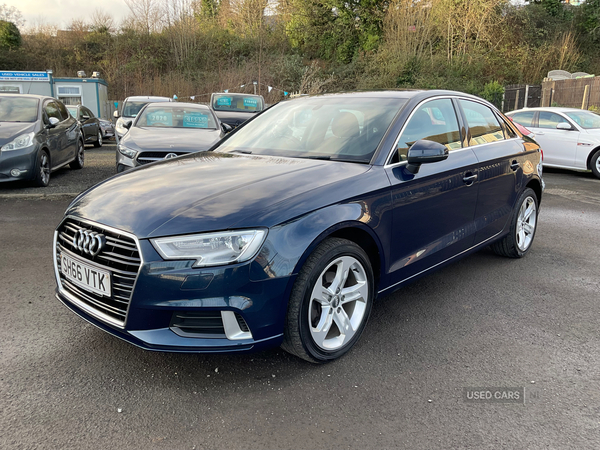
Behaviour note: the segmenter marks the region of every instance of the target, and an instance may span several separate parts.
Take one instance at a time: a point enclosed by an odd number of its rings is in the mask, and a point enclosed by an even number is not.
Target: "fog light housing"
[[[10,171],[11,176],[15,177],[19,177],[21,174],[21,170],[15,168]]]

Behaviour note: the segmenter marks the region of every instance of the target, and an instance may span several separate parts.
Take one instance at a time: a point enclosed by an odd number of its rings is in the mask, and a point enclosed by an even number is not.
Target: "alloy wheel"
[[[44,152],[43,152],[40,158],[40,179],[45,186],[49,183],[50,175],[50,164],[48,155]]]
[[[311,336],[315,344],[322,349],[330,351],[340,349],[349,342],[359,329],[367,310],[367,303],[369,296],[369,289],[368,280],[365,269],[356,258],[349,256],[343,256],[337,258],[326,267],[318,278],[312,291],[308,311],[308,317]]]
[[[516,237],[516,242],[519,250],[526,251],[530,246],[534,236],[537,219],[537,213],[535,200],[529,196],[522,202],[517,220]]]

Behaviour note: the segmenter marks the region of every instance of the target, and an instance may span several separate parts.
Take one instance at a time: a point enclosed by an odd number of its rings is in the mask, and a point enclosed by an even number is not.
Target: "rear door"
[[[496,235],[502,231],[510,216],[516,197],[520,191],[523,172],[522,166],[525,161],[521,141],[517,136],[488,105],[474,100],[461,99],[458,101],[467,127],[467,140],[469,147],[473,149],[479,163],[478,168],[479,192],[475,214],[475,244],[480,243]]]
[[[455,107],[451,98],[439,98],[426,101],[415,108],[399,136],[395,150],[386,166],[386,172],[392,186],[393,217],[391,258],[389,271],[391,284],[397,283],[413,276],[471,247],[474,236],[474,219],[478,188],[477,176],[478,162],[472,148],[463,148],[464,131],[459,123]],[[444,161],[421,165],[417,174],[413,175],[406,170],[407,151],[413,143],[421,138],[444,144],[449,149],[449,157]]]
[[[65,158],[63,161],[73,161],[77,152],[77,143],[80,133],[80,128],[77,120],[72,117],[62,102],[56,101],[57,106],[62,116],[62,120],[57,128],[61,130],[60,142],[61,150],[65,154]]]

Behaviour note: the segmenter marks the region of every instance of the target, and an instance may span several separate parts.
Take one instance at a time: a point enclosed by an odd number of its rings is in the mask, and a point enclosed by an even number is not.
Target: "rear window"
[[[237,94],[215,94],[213,97],[212,106],[214,110],[219,111],[246,112],[258,112],[264,109],[263,101],[260,97],[248,96]]]
[[[510,117],[514,122],[518,123],[523,126],[528,127],[532,127],[533,123],[534,111],[527,111],[525,112],[521,112],[510,115]]]

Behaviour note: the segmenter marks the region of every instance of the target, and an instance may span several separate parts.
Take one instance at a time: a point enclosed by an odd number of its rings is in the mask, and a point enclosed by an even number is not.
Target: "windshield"
[[[203,108],[191,105],[185,106],[175,104],[172,106],[149,106],[143,110],[136,122],[135,127],[181,128],[212,129],[217,128],[213,114],[205,107]]]
[[[137,116],[140,111],[146,104],[150,103],[150,101],[126,101],[123,107],[122,116],[127,117],[133,118]]]
[[[275,105],[222,143],[218,151],[294,157],[339,160],[368,163],[397,112],[406,104],[406,99],[331,97],[326,96],[292,100]]]
[[[585,129],[595,129],[600,128],[600,115],[594,113],[589,111],[577,111],[573,112],[567,112],[566,115],[580,126]]]
[[[72,117],[77,117],[77,107],[75,106],[67,106],[67,108]]]
[[[240,94],[214,94],[212,106],[214,110],[219,111],[244,112],[258,112],[264,109],[263,101],[260,97]]]
[[[0,96],[0,122],[36,122],[38,115],[38,110],[39,100],[34,98],[14,97],[10,97]]]

